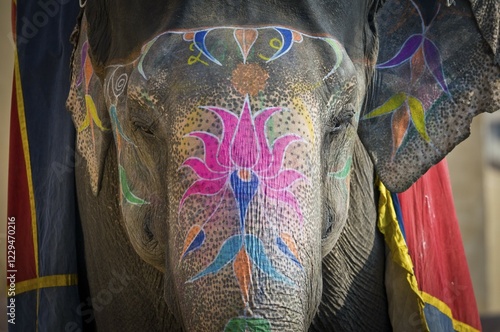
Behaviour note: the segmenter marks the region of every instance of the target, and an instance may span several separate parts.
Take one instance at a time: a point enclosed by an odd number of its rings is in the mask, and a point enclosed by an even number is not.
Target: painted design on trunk
[[[406,136],[411,122],[420,136],[427,143],[432,144],[431,140],[427,132],[425,121],[425,109],[423,101],[417,97],[418,89],[421,85],[420,82],[427,70],[431,75],[444,94],[450,98],[451,97],[444,73],[443,69],[441,56],[438,47],[431,39],[426,36],[440,9],[440,4],[434,16],[426,25],[423,16],[417,5],[411,1],[417,12],[421,22],[422,32],[418,34],[414,34],[407,38],[397,53],[390,59],[376,66],[378,70],[395,68],[409,62],[411,75],[408,88],[413,91],[411,93],[403,92],[396,93],[381,105],[365,115],[363,119],[370,119],[384,115],[391,114],[391,124],[393,145],[391,158],[394,159]]]
[[[257,194],[271,199],[288,206],[294,211],[299,224],[303,225],[304,219],[300,205],[290,188],[299,181],[309,182],[306,176],[297,170],[284,168],[284,158],[286,150],[295,142],[306,142],[297,134],[285,134],[275,139],[271,144],[266,135],[266,123],[273,115],[287,110],[280,107],[272,107],[261,110],[252,115],[248,96],[246,96],[242,111],[239,117],[230,111],[219,107],[203,106],[202,108],[210,111],[217,115],[222,122],[223,132],[221,139],[205,131],[193,131],[186,136],[198,138],[204,144],[205,160],[195,157],[189,157],[180,167],[189,167],[199,178],[186,190],[179,203],[179,214],[187,199],[194,195],[217,196],[220,200],[211,216],[201,224],[192,226],[185,238],[181,260],[202,246],[205,240],[204,225],[209,222],[220,206],[227,191],[231,191],[238,207],[239,215],[239,233],[229,237],[221,246],[214,260],[187,282],[193,282],[210,274],[215,274],[228,264],[232,262],[234,273],[239,285],[245,305],[249,303],[249,292],[252,282],[252,268],[256,267],[272,279],[292,285],[293,281],[274,268],[272,263],[265,251],[264,243],[258,236],[247,233],[246,221],[248,208]],[[276,238],[275,246],[291,261],[302,268],[296,243],[291,234],[281,233]]]
[[[271,332],[271,326],[269,321],[263,318],[256,318],[238,317],[230,320],[226,325],[223,332],[245,331],[254,332]]]

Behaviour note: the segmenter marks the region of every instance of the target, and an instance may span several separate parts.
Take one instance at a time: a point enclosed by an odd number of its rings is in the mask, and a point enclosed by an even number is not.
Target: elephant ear
[[[377,18],[380,48],[376,70],[359,129],[360,137],[373,160],[378,174],[382,181],[391,191],[398,192],[404,191],[433,165],[437,163],[459,143],[470,135],[470,124],[474,116],[482,112],[492,112],[500,109],[500,56],[499,45],[500,23],[500,2],[496,0],[387,0],[378,13]]]
[[[73,37],[75,47],[72,59],[71,82],[70,92],[67,101],[67,107],[72,114],[72,118],[77,132],[77,140],[76,145],[79,153],[83,156],[86,161],[92,191],[96,196],[99,191],[104,167],[104,161],[112,136],[109,114],[105,102],[103,91],[103,86],[99,77],[95,74],[94,67],[91,60],[91,52],[87,38],[87,23],[84,15],[82,16],[80,25],[75,31]]]

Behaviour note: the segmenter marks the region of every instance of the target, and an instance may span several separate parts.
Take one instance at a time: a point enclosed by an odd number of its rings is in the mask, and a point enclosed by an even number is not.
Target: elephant
[[[197,1],[193,0],[101,1],[86,0],[73,36],[72,77],[67,104],[77,131],[77,188],[91,301],[78,308],[84,321],[103,331],[392,331],[393,321],[404,318],[389,315],[385,276],[386,246],[377,225],[377,178],[391,191],[402,192],[469,135],[470,122],[477,113],[498,111],[500,100],[499,4],[493,0],[426,1],[422,0],[240,1]]]

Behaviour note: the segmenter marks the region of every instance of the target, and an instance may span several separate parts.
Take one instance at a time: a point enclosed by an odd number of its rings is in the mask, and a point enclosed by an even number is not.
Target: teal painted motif
[[[121,192],[126,202],[133,205],[141,206],[150,203],[145,200],[135,195],[130,188],[126,175],[124,168],[120,165],[119,166],[119,173]]]
[[[336,179],[342,180],[346,179],[350,172],[352,164],[352,158],[348,158],[348,159],[342,170],[335,172],[331,172],[327,175]]]

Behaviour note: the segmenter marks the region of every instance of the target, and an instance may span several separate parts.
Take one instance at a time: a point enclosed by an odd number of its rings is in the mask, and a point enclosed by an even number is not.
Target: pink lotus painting
[[[294,142],[305,142],[302,138],[295,134],[285,134],[275,139],[271,144],[266,135],[266,123],[275,114],[286,111],[287,110],[279,107],[265,108],[252,115],[249,99],[247,95],[239,118],[235,113],[223,108],[208,106],[200,107],[216,114],[223,126],[222,138],[204,131],[193,131],[186,136],[199,139],[204,145],[204,160],[196,157],[191,157],[184,161],[181,167],[188,167],[199,177],[185,192],[180,201],[179,214],[185,202],[195,195],[202,195],[223,198],[219,194],[230,190],[237,204],[239,215],[239,232],[226,240],[221,246],[215,259],[187,282],[193,282],[209,274],[215,274],[232,261],[234,273],[238,281],[244,301],[248,303],[249,290],[251,283],[251,270],[254,265],[273,279],[292,284],[290,279],[274,268],[264,249],[264,243],[257,235],[246,233],[246,215],[250,203],[257,193],[263,196],[289,206],[295,212],[299,225],[303,225],[303,216],[299,202],[291,190],[292,185],[299,181],[308,182],[304,174],[296,170],[284,168],[284,159],[286,151]],[[190,253],[201,248],[205,240],[204,226],[211,218],[202,223],[192,226],[186,235],[181,260]],[[286,233],[281,233],[276,239],[276,245],[286,257],[302,268],[298,254],[298,249],[293,237]]]

